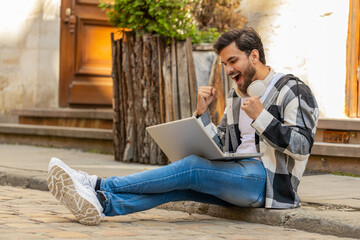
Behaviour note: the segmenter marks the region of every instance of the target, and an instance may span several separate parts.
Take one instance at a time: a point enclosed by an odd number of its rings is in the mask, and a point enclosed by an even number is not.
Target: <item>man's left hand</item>
[[[244,102],[242,107],[241,108],[251,119],[256,120],[257,117],[259,116],[263,109],[263,105],[257,96],[252,96],[254,97],[250,97]]]

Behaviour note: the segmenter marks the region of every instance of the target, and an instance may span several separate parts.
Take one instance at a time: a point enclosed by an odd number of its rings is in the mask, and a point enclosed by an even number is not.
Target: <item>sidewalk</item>
[[[360,238],[360,178],[326,175],[314,175],[310,176],[304,176],[299,187],[299,193],[304,206],[298,209],[280,210],[253,209],[236,207],[228,208],[191,202],[176,202],[163,205],[158,208],[173,210],[179,210],[194,213],[205,214],[235,220],[239,220],[276,226],[282,226],[300,230],[343,237]],[[108,155],[88,153],[72,150],[15,145],[8,145],[0,144],[0,185],[21,186],[42,190],[47,190],[45,181],[47,172],[47,166],[51,157],[55,156],[61,159],[75,169],[82,170],[100,177],[107,177],[115,175],[121,176],[155,168],[158,166],[134,164],[130,164],[115,162],[112,155]]]
[[[191,214],[179,211],[169,211],[157,208],[127,215],[103,218],[100,224],[96,226],[88,226],[77,223],[74,217],[66,208],[61,206],[58,202],[49,192],[8,186],[0,186],[0,236],[1,240],[11,240],[70,239],[131,240],[224,240],[302,240],[306,239],[327,240],[339,240],[344,238],[313,233],[280,227],[212,217],[207,215]]]

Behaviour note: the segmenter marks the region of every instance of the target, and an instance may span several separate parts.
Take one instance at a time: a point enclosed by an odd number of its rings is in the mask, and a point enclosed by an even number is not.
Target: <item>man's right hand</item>
[[[207,110],[209,105],[213,100],[214,99],[216,94],[216,90],[214,87],[210,86],[202,86],[198,88],[198,93],[197,108],[197,112],[196,110],[197,115],[202,115]]]

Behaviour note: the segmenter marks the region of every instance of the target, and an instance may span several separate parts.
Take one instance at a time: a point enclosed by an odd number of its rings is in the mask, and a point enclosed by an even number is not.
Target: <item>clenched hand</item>
[[[202,86],[198,88],[197,110],[197,114],[200,115],[201,115],[207,110],[209,105],[213,100],[214,99],[216,94],[216,90],[214,87],[210,86]]]
[[[254,97],[248,97],[250,98],[246,99],[241,108],[251,119],[256,120],[258,116],[259,116],[263,109],[263,105],[257,96],[252,96]]]

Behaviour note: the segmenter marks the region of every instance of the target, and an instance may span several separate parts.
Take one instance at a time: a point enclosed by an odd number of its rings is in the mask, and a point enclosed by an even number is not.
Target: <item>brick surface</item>
[[[187,240],[192,239],[202,240],[215,239],[229,239],[233,240],[248,239],[281,239],[341,239],[336,237],[305,232],[286,228],[276,227],[217,218],[204,215],[192,214],[190,215],[183,212],[154,209],[125,216],[105,217],[98,226],[86,226],[79,224],[71,214],[53,198],[49,192],[11,187],[4,186],[0,186],[0,239],[89,239],[154,239],[158,240],[185,239]]]

